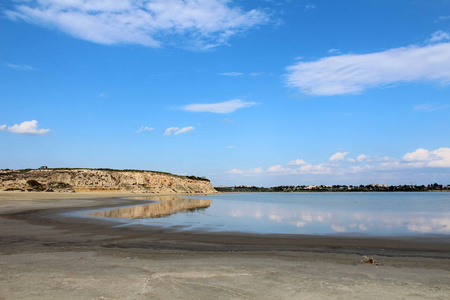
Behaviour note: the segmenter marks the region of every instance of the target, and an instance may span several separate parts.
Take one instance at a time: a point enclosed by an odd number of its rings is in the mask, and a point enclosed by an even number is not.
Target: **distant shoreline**
[[[373,191],[359,191],[355,190],[337,191],[331,190],[333,191],[323,190],[313,190],[291,191],[239,191],[233,190],[235,191],[219,192],[220,193],[375,193],[379,192],[383,193],[387,193],[391,192],[395,193],[408,192],[406,193],[415,192],[422,192],[426,193],[431,192],[450,192],[450,190],[439,190],[417,191],[413,191],[415,190],[407,191],[380,191],[375,190]]]
[[[421,185],[385,185],[375,184],[354,186],[352,185],[315,185],[311,186],[301,185],[297,185],[268,187],[246,186],[241,185],[233,186],[221,186],[213,187],[219,192],[296,192],[300,193],[305,192],[450,192],[450,185],[445,186],[440,184],[434,183],[435,184]]]

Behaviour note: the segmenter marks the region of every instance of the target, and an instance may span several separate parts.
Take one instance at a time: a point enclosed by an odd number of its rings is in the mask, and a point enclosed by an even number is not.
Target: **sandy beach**
[[[445,238],[422,238],[384,239],[293,235],[263,235],[191,232],[139,226],[116,227],[116,223],[87,218],[64,217],[62,213],[87,208],[113,207],[140,203],[144,200],[129,199],[130,194],[114,193],[78,193],[74,194],[56,193],[0,192],[0,299],[239,299],[243,298],[260,299],[448,299],[450,295],[450,241]],[[380,265],[360,264],[364,255],[374,258]]]

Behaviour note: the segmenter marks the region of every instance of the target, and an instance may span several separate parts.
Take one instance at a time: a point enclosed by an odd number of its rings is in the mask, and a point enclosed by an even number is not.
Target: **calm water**
[[[136,211],[146,210],[150,207],[132,208],[134,217],[130,218],[130,208],[121,211],[117,210],[104,216],[111,217],[124,225],[133,224],[143,224],[167,227],[175,227],[181,230],[196,230],[216,232],[241,232],[254,233],[338,235],[375,236],[407,236],[444,235],[450,238],[450,193],[237,193],[198,197],[189,197],[190,201],[194,199],[207,199],[212,200],[207,208],[189,211],[176,212],[164,217],[153,218],[136,216]]]

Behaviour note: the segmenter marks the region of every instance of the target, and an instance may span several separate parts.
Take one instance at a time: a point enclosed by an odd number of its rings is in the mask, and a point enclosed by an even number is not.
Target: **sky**
[[[7,0],[0,3],[0,168],[74,167],[154,170],[184,175],[206,176],[214,186],[247,185],[265,186],[335,184],[450,184],[450,0],[258,0],[88,0]]]

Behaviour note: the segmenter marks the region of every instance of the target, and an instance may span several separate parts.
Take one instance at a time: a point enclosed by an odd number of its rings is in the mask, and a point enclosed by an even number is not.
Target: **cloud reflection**
[[[261,222],[261,227],[267,228],[268,233],[273,227],[284,225],[293,228],[297,228],[296,232],[308,234],[320,233],[324,234],[343,233],[356,233],[376,235],[387,235],[410,234],[418,233],[423,234],[450,234],[450,213],[440,212],[417,212],[413,213],[403,212],[369,211],[370,212],[336,210],[330,211],[316,210],[294,209],[290,206],[272,205],[253,203],[250,205],[243,205],[239,207],[234,206],[227,212],[226,210],[222,212],[233,218],[241,218],[246,219],[250,222]]]

